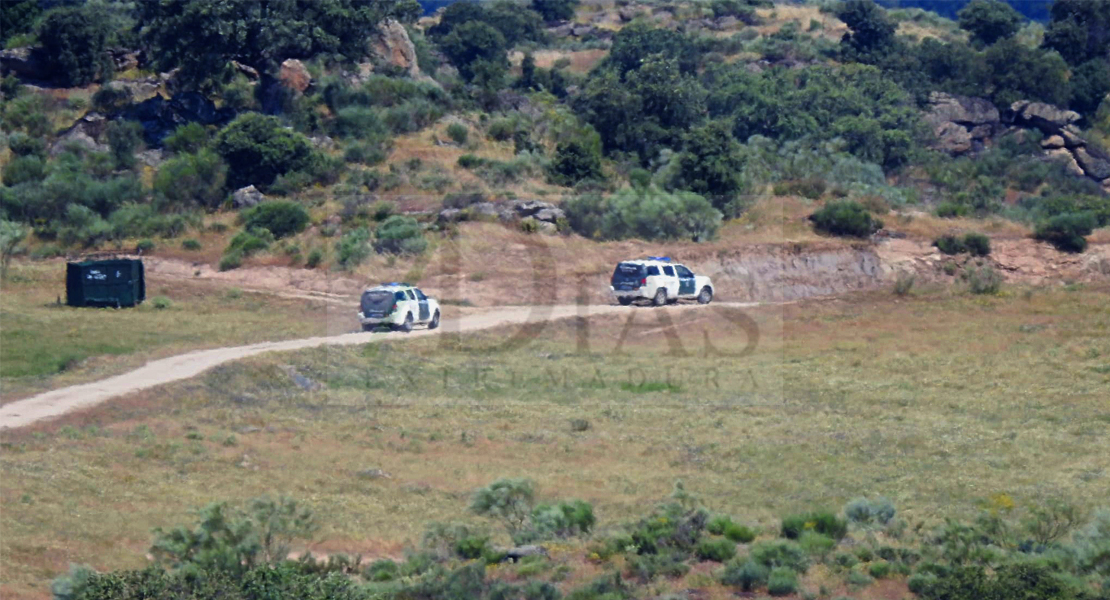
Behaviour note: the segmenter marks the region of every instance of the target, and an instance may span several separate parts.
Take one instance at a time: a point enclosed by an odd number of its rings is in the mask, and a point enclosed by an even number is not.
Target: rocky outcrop
[[[23,79],[30,79],[34,80],[42,78],[45,71],[41,62],[32,48],[26,47],[0,50],[0,75],[13,74]]]
[[[923,118],[933,129],[937,139],[935,148],[956,155],[971,151],[995,134],[999,127],[1001,119],[999,111],[993,104],[985,99],[953,95],[941,92],[932,92],[929,99],[929,106]]]
[[[234,111],[227,108],[217,109],[212,101],[199,92],[184,92],[176,94],[171,99],[166,99],[160,94],[130,107],[121,114],[123,118],[137,121],[143,126],[145,142],[151,147],[160,147],[164,139],[172,133],[178,126],[192,122],[197,122],[203,125],[213,125],[220,126],[230,121],[234,116]]]
[[[239,209],[252,207],[265,200],[265,197],[260,191],[256,189],[254,185],[252,185],[236,190],[232,195],[232,201],[235,208]]]
[[[1066,127],[1072,125],[1080,120],[1080,115],[1073,111],[1061,109],[1052,105],[1038,102],[1018,101],[1011,105],[1014,124],[1022,126],[1033,127],[1039,129],[1047,135],[1060,133]]]
[[[414,45],[408,35],[407,31],[401,23],[393,19],[387,19],[378,25],[371,37],[369,43],[371,55],[379,62],[403,71],[413,78],[419,78],[421,74]]]
[[[294,59],[287,59],[281,63],[277,79],[284,87],[297,93],[303,93],[313,85],[313,80],[311,75],[305,66],[300,60]]]

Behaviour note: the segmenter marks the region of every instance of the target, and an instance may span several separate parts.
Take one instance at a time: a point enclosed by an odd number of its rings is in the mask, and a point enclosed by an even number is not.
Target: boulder
[[[33,48],[27,47],[16,48],[0,50],[0,75],[13,74],[21,78],[32,79],[41,79],[45,71],[43,66]]]
[[[574,30],[574,24],[569,22],[555,27],[549,28],[548,31],[553,37],[559,38],[563,38],[571,36]]]
[[[442,223],[455,223],[463,220],[464,215],[462,209],[452,208],[448,208],[439,212],[437,216],[437,222]]]
[[[1011,106],[1016,123],[1036,127],[1049,135],[1059,133],[1064,127],[1078,122],[1081,118],[1079,114],[1073,111],[1062,109],[1046,103],[1023,101],[1016,101]]]
[[[566,218],[565,212],[559,208],[545,208],[536,212],[533,217],[540,221],[552,223],[556,223],[558,220]]]
[[[505,556],[503,560],[510,562],[516,562],[528,556],[549,556],[548,551],[541,546],[533,545],[525,545],[508,549],[504,551]]]
[[[524,200],[518,200],[513,202],[512,207],[518,216],[523,218],[533,216],[543,210],[556,208],[553,204],[546,202],[532,200],[528,201]]]
[[[404,71],[411,77],[418,78],[421,74],[416,56],[415,48],[404,26],[399,22],[393,19],[385,19],[376,29],[371,36],[370,43],[371,54],[379,61]]]
[[[1100,151],[1095,150],[1089,147],[1080,147],[1074,149],[1072,152],[1076,161],[1088,177],[1100,181],[1110,179],[1110,158]]]
[[[1057,149],[1065,147],[1065,141],[1063,137],[1059,135],[1054,135],[1046,138],[1041,142],[1042,148],[1049,149]]]
[[[61,153],[72,147],[80,147],[93,152],[108,152],[108,146],[97,142],[93,137],[80,128],[73,127],[58,136],[57,139],[50,148],[49,152],[51,156],[56,156]]]
[[[480,202],[470,206],[469,209],[475,214],[490,217],[497,217],[499,213],[496,205],[490,202]]]
[[[141,99],[148,98],[157,93],[161,86],[161,81],[153,77],[146,77],[148,78],[129,80],[115,80],[105,84],[105,88],[121,90],[126,90],[132,99]]]
[[[934,147],[939,150],[953,154],[962,154],[968,152],[972,147],[972,137],[968,130],[960,124],[952,122],[946,122],[934,128],[937,141]]]
[[[117,73],[133,69],[138,68],[140,61],[140,57],[141,51],[122,48],[112,48],[107,51]]]
[[[281,63],[278,77],[278,81],[285,87],[299,93],[303,93],[314,84],[311,75],[305,66],[300,60],[294,59],[287,59]]]
[[[1065,146],[1069,148],[1075,148],[1087,145],[1087,141],[1083,138],[1079,129],[1072,124],[1061,129],[1060,136],[1063,140]]]
[[[555,234],[557,231],[557,226],[553,223],[539,220],[535,217],[529,216],[521,219],[522,226],[533,224],[536,231],[546,234]]]
[[[984,99],[950,94],[941,92],[932,92],[929,97],[928,109],[925,117],[928,122],[935,124],[946,122],[953,122],[969,126],[999,123],[1000,119],[1000,114],[997,108],[990,102]]]
[[[237,190],[232,194],[232,201],[234,206],[238,209],[252,207],[265,200],[265,197],[260,191],[256,189],[254,185],[251,185]]]
[[[1046,153],[1050,158],[1064,162],[1068,171],[1074,175],[1081,176],[1085,175],[1084,171],[1080,166],[1071,152],[1063,148],[1051,150]]]

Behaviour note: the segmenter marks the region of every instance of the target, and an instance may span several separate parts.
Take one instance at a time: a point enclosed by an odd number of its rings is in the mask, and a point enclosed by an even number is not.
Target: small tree
[[[969,32],[972,41],[986,45],[990,45],[1001,39],[1010,38],[1018,32],[1024,20],[1021,14],[1008,4],[999,0],[973,0],[958,12],[960,28]]]
[[[66,86],[83,86],[111,72],[111,64],[105,51],[108,37],[108,24],[102,13],[102,7],[82,6],[57,8],[47,13],[39,26],[38,35],[49,76]]]
[[[587,145],[578,140],[572,140],[558,145],[554,158],[548,168],[548,177],[549,181],[558,185],[572,186],[583,180],[603,180],[601,161],[600,144]]]
[[[421,226],[414,218],[400,215],[392,215],[380,224],[375,233],[375,240],[374,247],[378,252],[396,254],[421,254],[426,250],[428,241],[424,238]]]
[[[488,486],[480,489],[475,493],[470,508],[475,514],[501,520],[512,535],[522,530],[527,524],[533,510],[535,491],[534,483],[527,479],[499,479]]]
[[[532,9],[539,13],[545,21],[556,21],[569,20],[574,17],[575,9],[581,0],[532,0]]]
[[[882,228],[883,224],[879,219],[875,218],[858,202],[847,200],[830,202],[809,217],[817,230],[840,236],[867,237]]]
[[[267,230],[278,239],[301,232],[308,223],[310,218],[306,209],[300,204],[294,201],[282,200],[264,202],[243,212],[243,217],[246,228],[250,230],[259,228]]]
[[[0,279],[6,279],[11,260],[18,251],[22,242],[25,238],[27,234],[27,229],[22,225],[18,223],[4,219],[0,219]]]
[[[1089,212],[1081,213],[1067,213],[1054,216],[1037,226],[1035,232],[1035,238],[1052,244],[1059,250],[1064,252],[1079,253],[1084,251],[1087,247],[1085,236],[1090,235],[1097,224],[1096,218]]]
[[[235,119],[217,135],[215,149],[229,165],[228,182],[230,187],[237,188],[252,184],[262,187],[272,184],[279,175],[310,166],[314,154],[310,141],[301,134],[285,129],[277,118],[256,113],[247,113]]]

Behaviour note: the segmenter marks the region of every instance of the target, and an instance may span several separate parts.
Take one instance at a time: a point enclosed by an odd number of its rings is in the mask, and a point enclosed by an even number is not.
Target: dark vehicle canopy
[[[361,300],[361,308],[363,313],[367,315],[374,313],[387,313],[391,312],[395,297],[394,292],[386,290],[376,289],[363,292]]]
[[[646,276],[646,269],[644,265],[636,263],[629,263],[625,262],[617,265],[611,280],[611,284],[618,289],[631,289],[639,287],[641,279]]]
[[[137,305],[145,300],[145,283],[143,263],[138,259],[109,259],[67,263],[66,287],[67,295],[67,305],[76,307],[97,306],[128,307]]]

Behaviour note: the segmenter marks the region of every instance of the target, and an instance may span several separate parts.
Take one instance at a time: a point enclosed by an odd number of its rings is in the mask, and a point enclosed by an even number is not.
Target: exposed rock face
[[[108,52],[113,62],[116,71],[119,72],[130,70],[138,67],[140,62],[140,57],[141,51],[122,48],[110,48]]]
[[[126,90],[130,97],[136,99],[147,98],[158,92],[161,86],[161,81],[153,77],[146,77],[148,78],[129,80],[115,80],[108,83],[103,87],[113,89]]]
[[[313,83],[311,75],[305,66],[300,60],[294,59],[287,59],[281,63],[278,79],[283,86],[299,93],[305,92]]]
[[[421,73],[416,56],[415,48],[404,27],[401,23],[393,19],[387,19],[380,24],[370,38],[370,52],[379,61],[405,71],[410,77],[419,78]]]
[[[149,146],[160,147],[164,139],[179,126],[191,122],[197,122],[206,125],[224,125],[234,117],[234,110],[225,108],[217,110],[213,102],[202,94],[195,92],[182,92],[167,100],[160,94],[130,107],[121,114],[122,118],[139,121],[144,130],[144,139]]]
[[[1049,135],[1058,133],[1067,126],[1078,122],[1081,118],[1079,114],[1073,111],[1061,109],[1052,105],[1038,102],[1018,101],[1011,105],[1015,124],[1024,125],[1035,127]]]
[[[923,119],[932,127],[937,139],[936,148],[954,155],[962,154],[972,150],[977,142],[982,142],[990,138],[998,128],[1000,123],[1000,113],[992,103],[984,99],[953,95],[941,92],[932,92],[929,99],[929,107]]]
[[[526,545],[505,550],[505,561],[515,562],[525,557],[532,556],[549,556],[548,551],[541,546],[533,545]]]
[[[89,112],[74,123],[71,127],[59,134],[57,139],[50,149],[50,156],[56,156],[72,145],[77,145],[89,150],[98,152],[107,150],[107,145],[98,143],[107,126],[108,120],[104,115],[97,112]]]
[[[32,48],[28,47],[0,50],[0,75],[13,74],[21,78],[34,79],[42,79],[45,71]]]
[[[1074,157],[1087,176],[1100,181],[1110,179],[1110,158],[1106,154],[1092,146],[1077,147],[1073,151]]]
[[[1041,142],[1041,146],[1046,149],[1057,149],[1065,147],[1065,141],[1063,137],[1058,135],[1054,135],[1046,138]]]
[[[1048,157],[1058,160],[1063,161],[1068,171],[1073,174],[1081,177],[1086,175],[1084,171],[1071,152],[1064,148],[1058,148],[1047,152]]]
[[[260,191],[256,189],[254,185],[252,185],[236,190],[232,195],[232,199],[233,203],[236,208],[248,208],[256,205],[265,200],[265,196]]]

